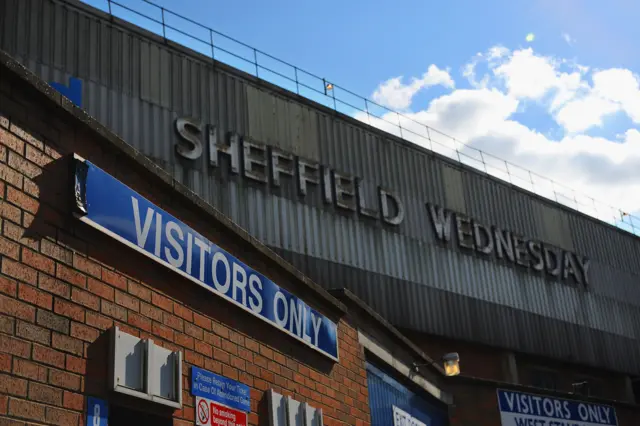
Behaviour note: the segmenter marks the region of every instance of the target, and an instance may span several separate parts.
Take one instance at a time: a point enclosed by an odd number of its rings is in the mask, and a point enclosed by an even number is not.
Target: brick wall
[[[28,422],[65,425],[84,425],[85,395],[106,396],[107,365],[105,357],[108,345],[105,331],[116,324],[129,334],[151,338],[162,346],[185,353],[183,409],[173,413],[175,425],[194,425],[194,401],[189,392],[189,365],[196,365],[250,385],[252,408],[251,425],[265,424],[265,391],[272,388],[323,409],[326,425],[366,425],[369,420],[364,353],[358,343],[356,330],[341,320],[338,326],[340,361],[338,365],[236,307],[68,216],[68,169],[65,155],[75,152],[109,172],[158,205],[185,221],[217,244],[311,303],[314,295],[296,291],[296,281],[217,222],[196,209],[188,209],[144,170],[109,145],[99,142],[99,136],[5,69],[0,70],[0,426]],[[126,404],[126,400],[111,396],[112,401]]]

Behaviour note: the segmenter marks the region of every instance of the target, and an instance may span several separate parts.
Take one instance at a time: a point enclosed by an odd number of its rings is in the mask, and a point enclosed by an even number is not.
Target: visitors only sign
[[[618,425],[615,409],[609,406],[578,401],[498,389],[497,393],[502,426],[585,426]]]
[[[209,240],[181,221],[157,206],[88,161],[76,159],[75,168],[74,194],[77,214],[80,220],[150,258],[171,270],[286,333],[306,345],[334,360],[338,361],[337,325],[303,301]]]

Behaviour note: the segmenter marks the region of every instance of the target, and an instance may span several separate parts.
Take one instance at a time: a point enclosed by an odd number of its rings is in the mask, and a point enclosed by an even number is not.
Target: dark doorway
[[[172,426],[173,420],[171,416],[169,415],[162,416],[115,405],[110,408],[109,423],[108,421],[109,426]]]

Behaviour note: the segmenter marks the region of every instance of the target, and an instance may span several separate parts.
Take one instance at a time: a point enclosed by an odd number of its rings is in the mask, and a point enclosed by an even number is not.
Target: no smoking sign
[[[224,406],[202,397],[196,397],[196,426],[247,426],[247,413]]]

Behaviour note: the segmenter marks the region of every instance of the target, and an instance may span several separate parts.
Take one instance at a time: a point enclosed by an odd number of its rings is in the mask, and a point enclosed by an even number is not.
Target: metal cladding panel
[[[523,192],[510,185],[435,156],[430,152],[300,100],[296,95],[274,94],[269,86],[243,74],[213,68],[210,59],[180,51],[119,23],[112,23],[87,8],[61,0],[7,0],[0,3],[0,46],[45,80],[66,83],[71,75],[83,79],[83,108],[195,192],[326,288],[347,287],[397,326],[511,348],[515,350],[559,357],[639,373],[640,367],[640,240]],[[379,208],[378,186],[395,191],[405,206],[405,221],[395,227],[322,202],[322,185],[310,185],[304,199],[298,194],[294,179],[283,177],[281,186],[265,185],[229,173],[229,159],[221,155],[222,167],[210,167],[208,153],[195,160],[187,160],[174,153],[178,139],[174,128],[175,118],[189,116],[216,127],[220,138],[231,132],[360,178],[367,207]],[[590,282],[587,290],[554,281],[504,262],[437,242],[425,203],[447,207],[488,225],[496,225],[591,258]]]

